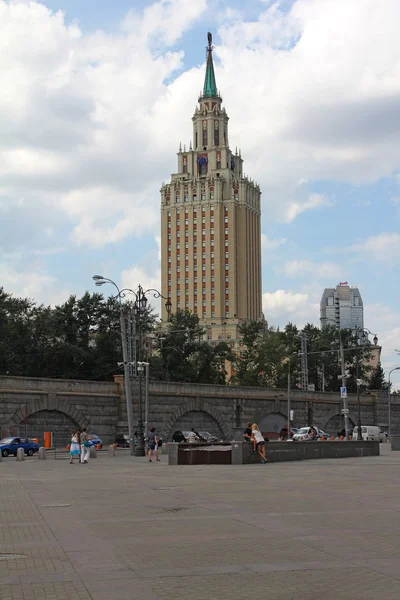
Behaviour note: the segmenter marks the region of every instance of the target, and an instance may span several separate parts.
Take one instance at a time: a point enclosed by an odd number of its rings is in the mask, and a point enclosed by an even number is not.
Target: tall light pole
[[[341,333],[340,327],[338,327],[339,353],[339,358],[340,362],[342,389],[346,387],[346,383],[345,364],[343,343]],[[349,440],[349,413],[347,399],[347,390],[344,394],[340,393],[343,401],[343,409],[345,430],[345,434],[346,440]],[[333,322],[337,328],[336,321],[326,317],[322,320]]]
[[[132,456],[134,453],[134,436],[133,413],[132,398],[131,365],[129,364],[128,349],[128,341],[129,337],[128,328],[126,325],[126,317],[122,300],[125,294],[121,291],[116,283],[112,280],[95,274],[93,277],[96,286],[101,286],[107,283],[113,284],[117,291],[117,295],[112,298],[114,299],[118,299],[120,308],[120,320],[121,340],[123,357],[124,379],[126,402],[127,408],[128,428],[130,451]]]
[[[145,413],[144,430],[144,434],[146,439],[148,438],[149,430],[149,372],[150,362],[138,361],[137,366],[138,364],[138,372],[142,372],[145,368],[146,385],[145,383]]]
[[[146,309],[148,300],[147,295],[151,295],[155,298],[161,298],[166,299],[165,307],[169,315],[171,308],[171,301],[156,290],[151,288],[145,291],[140,284],[136,291],[129,288],[120,289],[114,281],[108,278],[98,275],[94,275],[93,278],[96,282],[96,286],[101,286],[108,283],[112,284],[116,288],[118,293],[112,299],[118,299],[120,304],[121,340],[122,344],[125,386],[129,434],[131,455],[140,456],[145,456],[143,433],[142,398],[141,389],[141,374],[137,368],[136,340],[138,339],[139,361],[141,360],[141,340],[140,317],[141,313]],[[135,449],[133,438],[133,418],[132,395],[132,376],[138,376],[139,380],[139,409],[137,433],[138,444]],[[132,336],[131,323],[128,323],[127,327],[122,300],[128,294],[134,294],[135,300],[132,310],[135,320],[134,336]],[[132,348],[128,348],[128,340],[133,341]],[[128,357],[130,349],[132,356]],[[138,323],[138,329],[136,334],[136,326]]]
[[[362,440],[361,408],[360,399],[360,388],[362,381],[359,377],[359,348],[365,344],[359,342],[363,342],[368,341],[368,334],[374,335],[373,341],[375,346],[378,344],[378,338],[376,334],[373,334],[368,328],[355,327],[354,330],[357,336],[356,368],[357,399],[358,415],[357,429],[358,433],[358,440]]]
[[[394,368],[389,372],[388,381],[388,437],[391,442],[391,380],[390,382],[391,373],[397,370],[400,370],[400,366]]]

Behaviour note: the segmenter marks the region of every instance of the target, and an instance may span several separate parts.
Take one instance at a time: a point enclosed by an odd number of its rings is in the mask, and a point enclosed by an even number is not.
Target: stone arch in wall
[[[266,414],[262,413],[256,421],[260,431],[266,434],[274,434],[278,435],[280,431],[283,427],[287,425],[287,416],[280,412],[271,412]]]
[[[177,407],[175,411],[171,414],[163,426],[161,436],[169,440],[176,429],[180,429],[179,422],[187,413],[205,413],[211,417],[216,423],[224,439],[227,439],[231,433],[225,419],[217,407],[204,400],[198,399],[194,399]]]
[[[44,411],[57,412],[61,413],[70,419],[74,423],[81,428],[87,427],[89,426],[89,422],[79,410],[68,403],[54,396],[50,395],[26,404],[22,404],[20,408],[13,415],[9,422],[10,427],[11,426],[24,424],[25,420],[37,413]]]
[[[335,435],[344,428],[344,418],[342,414],[337,409],[333,409],[326,415],[322,429],[327,433]],[[349,424],[351,431],[355,426],[356,420],[356,416],[350,412],[349,417]]]

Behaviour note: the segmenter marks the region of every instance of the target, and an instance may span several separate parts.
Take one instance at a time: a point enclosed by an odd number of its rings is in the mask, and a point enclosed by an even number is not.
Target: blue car
[[[35,453],[39,451],[39,444],[27,438],[13,437],[10,437],[0,440],[0,451],[3,457],[8,457],[6,456],[12,455],[16,456],[18,448],[23,448],[26,455],[31,456]]]
[[[95,434],[88,434],[88,440],[91,446],[96,446],[100,445],[101,449],[102,447],[102,440]]]

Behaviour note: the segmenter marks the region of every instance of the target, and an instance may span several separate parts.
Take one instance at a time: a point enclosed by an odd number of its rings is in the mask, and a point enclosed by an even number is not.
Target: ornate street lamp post
[[[140,284],[136,291],[129,288],[125,288],[121,290],[113,280],[96,274],[93,278],[96,282],[96,286],[101,286],[108,283],[113,285],[117,290],[117,295],[111,298],[118,299],[120,304],[120,318],[124,373],[130,445],[131,455],[140,456],[145,456],[144,440],[142,406],[142,382],[141,371],[138,367],[138,362],[141,362],[142,347],[141,332],[141,323],[140,319],[141,315],[146,309],[148,300],[147,295],[151,295],[155,298],[162,298],[166,300],[165,307],[169,315],[172,306],[170,300],[166,298],[158,291],[151,288],[145,291]],[[132,377],[138,376],[139,382],[139,408],[137,432],[137,438],[138,442],[136,448],[134,444],[132,394]],[[132,310],[134,318],[134,338],[132,341],[132,331],[129,321],[127,327],[125,310],[122,300],[128,294],[133,294],[135,301]],[[139,357],[137,357],[136,346],[137,339]],[[129,357],[129,349],[131,353]]]
[[[394,368],[389,372],[388,381],[388,437],[391,442],[391,379],[390,381],[392,372],[397,371],[395,370],[400,370],[400,366]]]

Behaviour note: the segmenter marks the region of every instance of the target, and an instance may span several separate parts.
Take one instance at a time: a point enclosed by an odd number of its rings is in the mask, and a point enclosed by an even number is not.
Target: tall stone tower
[[[171,300],[173,313],[179,310],[190,310],[198,315],[207,332],[207,340],[238,340],[238,325],[245,320],[254,320],[262,318],[261,296],[261,267],[260,190],[258,185],[243,175],[243,161],[240,150],[233,152],[229,146],[228,123],[229,119],[217,88],[212,55],[212,36],[208,33],[207,61],[204,85],[193,118],[193,143],[179,148],[177,173],[172,175],[170,183],[163,184],[161,190],[161,246],[162,294]],[[166,322],[168,315],[163,307],[162,319]]]

